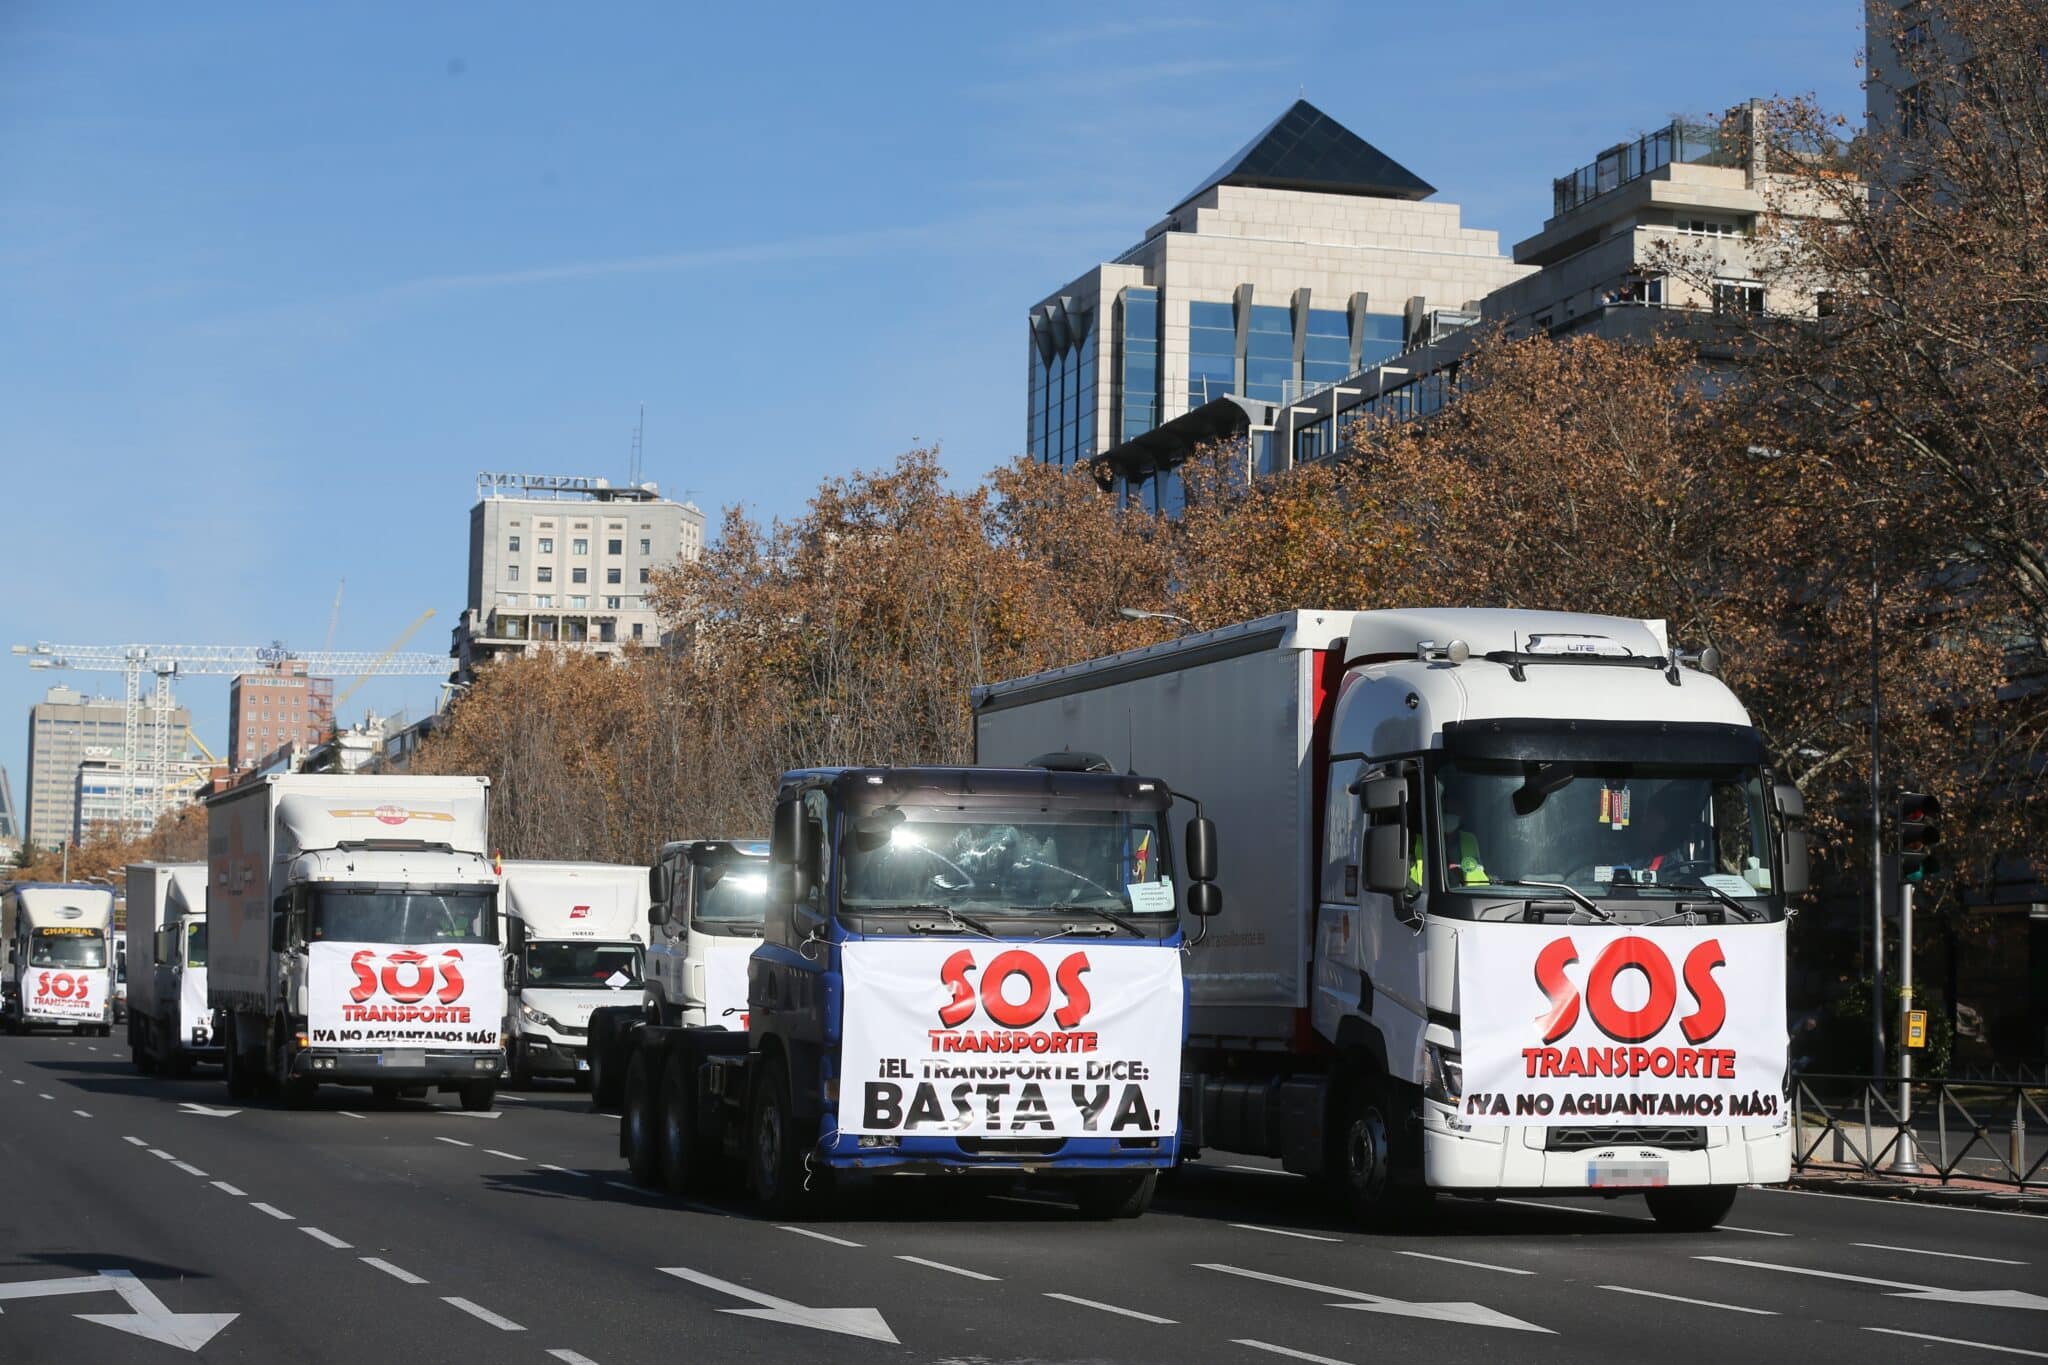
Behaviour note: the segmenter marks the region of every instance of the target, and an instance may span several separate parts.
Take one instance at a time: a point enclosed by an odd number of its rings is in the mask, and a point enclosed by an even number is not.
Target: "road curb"
[[[1925,1183],[1884,1177],[1795,1175],[1786,1184],[1792,1189],[1884,1200],[1989,1209],[2048,1217],[2048,1195]]]

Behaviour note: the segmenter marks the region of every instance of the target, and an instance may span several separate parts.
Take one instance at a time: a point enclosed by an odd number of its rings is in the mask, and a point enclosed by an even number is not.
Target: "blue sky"
[[[428,606],[438,613],[412,645],[440,650],[463,605],[466,511],[479,469],[625,475],[637,405],[646,403],[646,476],[705,505],[790,514],[823,475],[880,464],[914,443],[939,442],[956,477],[971,478],[1022,447],[1027,306],[1132,241],[1300,92],[1426,179],[1507,245],[1541,226],[1552,178],[1675,113],[1717,111],[1747,96],[1811,91],[1843,111],[1860,110],[1858,0],[1722,0],[1710,9],[1617,4],[988,5],[114,4],[0,1],[0,565],[0,641],[320,644],[338,579],[348,579],[336,647],[378,650]],[[0,656],[0,756],[23,799],[27,708],[55,678]],[[209,745],[225,743],[226,680],[192,680],[180,691]],[[430,706],[431,683],[372,682],[351,707]],[[118,691],[115,675],[69,675],[74,683]]]

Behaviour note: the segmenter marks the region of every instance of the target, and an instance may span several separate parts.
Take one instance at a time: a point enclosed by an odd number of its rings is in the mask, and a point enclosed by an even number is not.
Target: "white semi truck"
[[[691,840],[665,844],[651,876],[650,943],[645,1000],[648,1022],[675,1026],[714,1027],[746,1031],[748,960],[761,941],[767,904],[768,845],[765,841]]]
[[[587,1086],[590,1072],[587,1039],[593,1009],[640,998],[649,879],[647,867],[618,864],[508,860],[502,864],[504,930],[512,957],[509,1067],[513,1085],[524,1088],[537,1076],[563,1077]]]
[[[8,947],[3,1019],[9,1033],[26,1033],[37,1027],[67,1027],[83,1034],[110,1035],[113,1006],[113,892],[104,886],[24,883],[11,886],[0,899],[0,933]]]
[[[220,1062],[221,1053],[207,996],[206,863],[133,863],[126,870],[127,904],[126,942],[130,976],[127,1028],[133,1062],[139,1072],[185,1077],[197,1062]]]
[[[490,1110],[504,1061],[505,959],[497,926],[498,880],[487,855],[487,777],[290,774],[258,777],[208,801],[210,959],[208,993],[225,1056],[229,1093],[238,1100],[272,1089],[292,1108],[305,1105],[319,1083],[369,1085],[383,1099],[431,1087],[458,1092],[465,1109]]]
[[[1787,899],[1805,889],[1807,853],[1797,789],[1774,785],[1756,729],[1727,686],[1669,646],[1662,622],[1561,613],[1446,608],[1410,611],[1292,611],[976,690],[978,761],[996,764],[1067,746],[1110,754],[1204,802],[1232,854],[1222,881],[1233,919],[1192,950],[1183,1147],[1271,1155],[1293,1171],[1330,1177],[1360,1217],[1373,1222],[1420,1209],[1430,1191],[1644,1194],[1660,1223],[1684,1229],[1716,1225],[1741,1186],[1789,1176],[1784,970]]]

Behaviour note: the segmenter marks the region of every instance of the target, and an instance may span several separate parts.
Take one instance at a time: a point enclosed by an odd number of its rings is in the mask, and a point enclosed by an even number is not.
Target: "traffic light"
[[[1941,871],[1941,865],[1935,851],[1940,839],[1940,803],[1934,795],[1923,793],[1902,793],[1898,799],[1897,822],[1900,879],[1905,883],[1917,885]]]

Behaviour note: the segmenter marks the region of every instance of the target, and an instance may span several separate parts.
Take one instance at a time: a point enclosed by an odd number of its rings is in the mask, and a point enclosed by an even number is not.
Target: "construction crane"
[[[125,681],[124,746],[118,769],[128,774],[122,797],[122,821],[131,831],[159,815],[170,785],[172,680],[180,675],[235,675],[266,670],[288,661],[303,663],[309,675],[329,677],[381,674],[387,676],[447,676],[453,665],[445,655],[396,653],[396,646],[381,653],[327,651],[298,653],[275,641],[265,646],[131,644],[110,646],[41,643],[11,646],[12,654],[26,657],[30,668],[122,673]],[[145,704],[151,716],[151,748],[147,756],[139,753]],[[145,772],[152,778],[146,815],[144,795],[133,776]],[[145,674],[153,679],[149,701],[142,698]],[[417,622],[397,643],[401,644],[421,624]]]
[[[381,671],[384,661],[396,657],[403,646],[436,612],[430,607],[411,623],[385,650],[372,665],[353,680],[341,694],[334,699],[332,706],[337,728],[341,707],[361,686]]]
[[[345,577],[339,581],[336,594],[332,605],[328,624],[322,647],[323,652],[332,650],[345,589]]]

